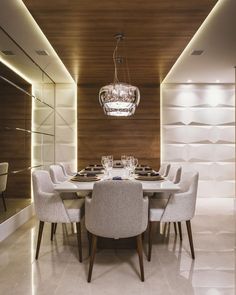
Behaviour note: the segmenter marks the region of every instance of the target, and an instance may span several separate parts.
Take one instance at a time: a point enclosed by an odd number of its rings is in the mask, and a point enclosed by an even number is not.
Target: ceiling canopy
[[[157,85],[162,81],[199,27],[216,3],[216,0],[202,0],[196,1],[182,0],[175,1],[171,0],[129,1],[104,0],[100,1],[88,0],[42,0],[38,1],[32,0],[24,0],[25,5],[42,30],[64,64],[75,81],[80,85],[103,85],[111,81],[113,76],[113,67],[111,55],[114,47],[113,35],[120,32],[124,33],[126,37],[125,43],[120,53],[128,59],[131,81],[136,85]]]

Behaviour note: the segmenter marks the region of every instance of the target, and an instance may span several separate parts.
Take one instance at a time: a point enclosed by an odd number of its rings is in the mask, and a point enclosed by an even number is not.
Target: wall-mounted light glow
[[[217,86],[209,86],[207,91],[206,94],[206,98],[207,102],[210,106],[215,107],[220,103],[222,94],[222,91],[220,91],[221,89]]]
[[[220,83],[220,80],[217,79],[215,82],[218,83]]]
[[[193,80],[189,79],[188,78],[187,83],[192,83],[192,81]]]

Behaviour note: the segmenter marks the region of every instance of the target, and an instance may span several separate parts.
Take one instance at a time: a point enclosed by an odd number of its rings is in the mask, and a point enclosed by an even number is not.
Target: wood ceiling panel
[[[171,0],[127,1],[104,0],[100,1],[88,0],[50,0],[42,0],[38,1],[30,0],[23,0],[27,7],[75,80],[80,84],[105,84],[112,80],[113,73],[112,54],[115,43],[113,35],[118,32],[124,32],[126,37],[125,48],[120,47],[120,53],[128,58],[130,71],[133,83],[137,85],[146,84],[158,84],[166,75],[178,57],[215,4],[217,0],[203,0],[195,1],[183,0],[175,1]]]

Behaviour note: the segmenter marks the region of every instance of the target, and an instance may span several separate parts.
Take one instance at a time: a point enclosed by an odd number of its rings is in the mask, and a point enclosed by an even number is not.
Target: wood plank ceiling
[[[79,85],[104,85],[113,80],[113,71],[112,54],[115,43],[113,35],[118,32],[123,32],[127,38],[121,47],[121,55],[126,56],[128,60],[132,83],[138,86],[143,85],[147,86],[159,84],[164,78],[180,54],[211,10],[217,1],[213,0],[200,0],[196,1],[182,0],[153,0],[145,1],[141,0],[129,1],[105,0],[98,1],[90,0],[42,0],[38,1],[32,0],[23,0],[25,4],[73,77]]]

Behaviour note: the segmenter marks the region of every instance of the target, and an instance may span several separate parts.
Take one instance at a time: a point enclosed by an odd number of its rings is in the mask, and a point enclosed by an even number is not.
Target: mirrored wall
[[[31,174],[32,170],[40,167],[45,167],[54,162],[55,154],[54,149],[55,137],[54,124],[55,120],[54,107],[54,85],[42,72],[41,77],[41,81],[33,86],[0,62],[0,161],[0,167],[1,171],[0,180],[0,187],[2,191],[0,191],[0,223],[14,215],[31,204]],[[35,111],[32,113],[32,106]]]

